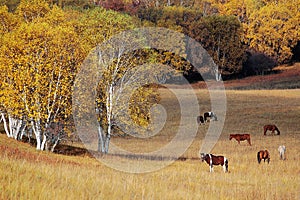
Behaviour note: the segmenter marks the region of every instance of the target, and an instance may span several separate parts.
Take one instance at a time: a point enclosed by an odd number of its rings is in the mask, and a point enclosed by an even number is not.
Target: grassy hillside
[[[287,66],[285,65],[274,68],[274,73],[269,75],[248,77],[240,80],[227,81],[226,84],[227,88],[232,89],[291,89],[300,88],[300,63],[295,63],[295,64],[291,66]]]
[[[88,156],[71,156],[61,155],[44,152],[38,152],[30,145],[7,138],[5,134],[0,134],[0,199],[151,199],[300,199],[300,169],[299,165],[300,139],[300,125],[299,121],[300,111],[300,90],[259,90],[235,91],[227,90],[227,112],[225,124],[221,137],[211,153],[225,155],[229,160],[229,173],[224,174],[220,166],[214,167],[215,173],[209,173],[209,166],[198,159],[198,153],[208,126],[200,126],[197,135],[192,144],[180,159],[167,167],[152,173],[140,174],[134,174],[126,173],[109,168],[95,159]],[[170,121],[159,135],[146,139],[139,139],[130,137],[124,138],[112,138],[113,143],[131,151],[149,151],[163,145],[173,137],[177,127]],[[173,95],[164,90],[165,107],[169,111],[168,116],[176,118],[180,114],[178,109],[168,109],[177,104]],[[249,146],[246,141],[239,144],[235,141],[228,141],[229,133],[246,133],[250,133],[253,145]],[[281,136],[263,136],[262,126],[268,123],[275,123],[281,131]],[[258,164],[256,158],[256,152],[262,149],[268,149],[271,155],[270,164],[264,163]],[[209,110],[209,101],[208,92],[204,90],[196,90],[202,110]],[[282,143],[287,147],[287,159],[283,161],[279,160],[277,149]],[[118,159],[125,163],[132,162],[131,158],[121,157],[114,155],[110,155],[111,160]],[[159,159],[141,160],[144,165],[160,163]],[[188,91],[179,89],[182,94]],[[190,116],[191,120],[195,120],[194,116]]]
[[[282,65],[277,67],[273,69],[273,73],[266,75],[251,76],[244,78],[224,81],[224,86],[225,84],[226,89],[235,90],[245,90],[278,89],[295,89],[300,88],[300,63],[296,63],[290,66],[284,65]],[[202,89],[206,88],[206,84],[203,82],[193,83],[193,88],[202,88]]]

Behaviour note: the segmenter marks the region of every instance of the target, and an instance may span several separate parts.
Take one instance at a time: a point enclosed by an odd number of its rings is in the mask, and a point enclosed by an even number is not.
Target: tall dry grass
[[[214,167],[214,173],[210,173],[208,165],[197,158],[208,125],[199,127],[197,135],[193,142],[182,157],[187,158],[186,160],[179,160],[160,170],[151,173],[139,174],[126,173],[112,169],[92,158],[86,157],[66,156],[43,152],[38,152],[27,144],[20,143],[8,138],[4,134],[0,135],[0,199],[252,199],[299,199],[300,181],[299,151],[300,147],[300,125],[299,121],[300,111],[300,90],[277,90],[272,91],[227,91],[227,112],[225,124],[220,138],[211,153],[225,155],[229,160],[229,173],[223,173],[222,168],[218,166]],[[163,145],[173,137],[177,127],[178,109],[172,109],[176,103],[172,95],[165,92],[165,105],[169,111],[168,116],[170,121],[159,135],[146,139],[129,138],[112,138],[112,142],[132,151],[150,151]],[[253,145],[249,146],[246,141],[239,144],[235,141],[229,141],[228,134],[233,133],[245,133],[250,133]],[[267,123],[275,123],[281,131],[281,136],[263,136],[262,126]],[[258,164],[256,158],[256,152],[261,149],[268,149],[271,155],[270,164],[264,163]],[[196,91],[203,110],[209,109],[209,101],[208,92],[204,90]],[[280,144],[286,145],[287,149],[285,161],[279,160],[277,149]],[[112,160],[120,160],[124,162],[133,162],[127,157],[111,156]],[[142,160],[142,164],[158,164],[159,160]],[[195,120],[195,116],[191,116],[191,120]]]

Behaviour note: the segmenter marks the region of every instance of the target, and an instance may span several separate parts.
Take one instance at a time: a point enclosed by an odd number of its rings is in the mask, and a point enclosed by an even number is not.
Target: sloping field
[[[272,74],[262,76],[262,75],[255,76],[251,76],[241,79],[232,80],[224,81],[224,84],[227,90],[228,89],[250,90],[267,89],[293,89],[300,88],[300,63],[295,63],[294,65],[290,66],[279,66],[275,68],[274,69],[274,73]],[[193,88],[202,88],[202,89],[206,88],[206,84],[203,82],[193,83]]]
[[[0,134],[0,199],[252,199],[300,199],[300,167],[299,163],[300,141],[300,125],[299,121],[300,111],[300,90],[242,90],[238,91],[226,90],[227,100],[227,110],[225,122],[220,138],[211,153],[226,156],[229,160],[229,173],[223,173],[222,168],[218,166],[214,167],[214,173],[210,173],[208,165],[200,161],[198,157],[203,140],[209,125],[199,126],[196,136],[190,146],[180,159],[161,169],[150,173],[134,174],[112,169],[86,154],[79,154],[82,156],[69,156],[37,151],[28,144],[18,142],[8,138],[4,134]],[[166,109],[169,119],[160,133],[152,137],[143,139],[131,137],[119,138],[112,138],[112,143],[132,152],[146,152],[155,150],[167,144],[173,137],[177,130],[178,118],[181,109],[177,109],[178,102],[170,92],[163,91],[162,103]],[[112,162],[119,161],[125,164],[138,163],[139,167],[163,163],[163,158],[124,157],[117,155],[109,155],[105,157]],[[196,90],[201,113],[210,109],[209,102],[209,93],[205,90]],[[229,141],[229,133],[251,133],[252,147],[243,141],[240,145],[235,141]],[[277,125],[281,132],[280,136],[263,136],[262,125],[272,123]],[[262,149],[268,149],[271,155],[270,164],[265,163],[257,164],[256,153]],[[277,149],[282,143],[287,147],[286,157],[285,161],[280,160]],[[184,95],[188,98],[185,90],[178,90]],[[195,116],[189,116],[191,120],[195,120]],[[212,126],[218,122],[210,122]]]

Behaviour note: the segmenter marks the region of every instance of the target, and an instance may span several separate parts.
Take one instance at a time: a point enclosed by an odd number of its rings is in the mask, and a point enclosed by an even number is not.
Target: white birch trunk
[[[221,75],[218,70],[217,68],[215,71],[215,77],[216,81],[221,81]]]
[[[47,138],[45,134],[43,134],[43,139],[41,143],[41,146],[40,150],[44,150],[45,149],[45,145],[47,140]],[[48,149],[47,148],[47,150],[48,150]]]
[[[100,124],[99,123],[98,130],[98,151],[104,153],[105,153],[105,147],[104,142],[105,138],[104,135],[103,130]]]
[[[11,134],[13,138],[17,140],[19,137],[20,131],[22,124],[22,120],[17,119],[13,118],[11,120],[12,124],[10,124],[12,132]]]
[[[108,153],[110,140],[111,135],[112,123],[112,117],[113,101],[113,82],[109,87],[108,95],[106,104],[107,108],[107,121],[108,125],[107,130],[107,134],[105,138],[105,144],[104,142],[105,148],[104,152],[107,153]]]
[[[19,135],[18,139],[21,140],[22,140],[22,139],[25,134],[26,127],[27,125],[26,126],[26,121],[24,120],[22,120],[22,122]]]
[[[37,144],[36,149],[39,150],[43,150],[41,147],[41,131],[40,122],[39,120],[36,122],[32,121],[32,128],[35,135],[36,140]]]
[[[7,137],[13,137],[12,132],[12,124],[11,126],[12,122],[12,119],[9,114],[8,119],[9,125],[8,123],[9,127],[9,136]]]
[[[4,128],[5,131],[8,137],[10,137],[10,133],[8,127],[7,120],[6,122],[5,114],[3,113],[1,113],[1,120],[3,120]]]
[[[58,143],[60,139],[57,139],[53,145],[51,149],[51,152],[54,152],[54,150]]]

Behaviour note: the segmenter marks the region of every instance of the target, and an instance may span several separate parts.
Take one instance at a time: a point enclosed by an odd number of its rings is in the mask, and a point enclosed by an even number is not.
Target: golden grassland
[[[87,156],[72,156],[60,155],[47,152],[38,152],[30,145],[7,138],[5,134],[0,134],[0,199],[252,199],[300,199],[300,164],[299,160],[300,140],[300,90],[258,90],[236,91],[230,90],[226,91],[227,99],[227,108],[226,119],[222,134],[211,153],[226,156],[229,160],[229,173],[223,173],[221,166],[214,166],[214,173],[210,173],[208,165],[199,161],[198,154],[205,134],[208,128],[208,124],[199,127],[197,135],[188,150],[181,156],[186,159],[178,160],[163,169],[151,173],[133,174],[111,169],[95,159]],[[150,151],[170,141],[176,131],[178,116],[181,112],[176,109],[176,102],[173,95],[165,91],[162,103],[168,112],[168,122],[162,132],[155,136],[147,139],[140,139],[131,137],[121,138],[112,138],[113,143],[131,151]],[[230,133],[251,133],[252,147],[244,141],[239,145],[235,140],[229,141],[228,137]],[[281,131],[281,136],[263,136],[262,126],[269,123],[275,123]],[[208,93],[205,89],[196,91],[202,111],[210,109]],[[256,152],[262,149],[268,149],[271,155],[270,164],[264,163],[258,164],[256,158]],[[279,160],[277,149],[282,143],[287,147],[286,161]],[[111,160],[119,160],[125,162],[133,162],[128,158],[111,155]],[[142,165],[160,163],[160,160],[141,160]],[[195,120],[193,115],[190,120]],[[180,90],[184,94],[186,90]]]

